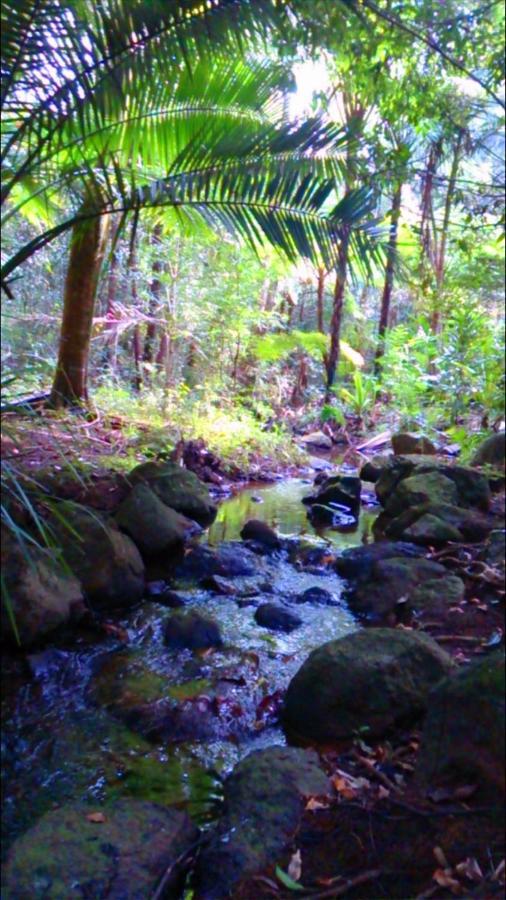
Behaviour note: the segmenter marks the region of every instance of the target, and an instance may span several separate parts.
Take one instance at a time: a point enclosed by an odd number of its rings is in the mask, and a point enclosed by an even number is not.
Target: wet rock
[[[324,449],[332,449],[333,443],[330,437],[321,431],[317,431],[306,435],[299,436],[298,438],[299,442],[309,446],[315,446]]]
[[[257,574],[260,564],[257,556],[248,548],[239,542],[228,544],[224,543],[218,548],[214,548],[198,545],[188,550],[181,565],[177,568],[177,574],[182,577],[201,578],[213,575],[228,578],[239,576],[249,576]]]
[[[395,455],[412,455],[417,454],[432,455],[437,453],[437,449],[434,445],[426,436],[418,434],[406,432],[400,432],[393,435],[391,439],[393,450]]]
[[[217,510],[216,506],[212,503],[207,487],[199,480],[195,474],[171,462],[149,462],[136,467],[128,476],[129,480],[132,485],[144,483],[155,493],[164,504],[203,526],[207,526],[214,520]]]
[[[217,575],[213,575],[207,576],[199,583],[205,589],[224,596],[232,596],[237,594],[237,588],[229,581]]]
[[[2,529],[1,549],[2,587],[2,600],[0,608],[2,639],[11,644],[17,645],[16,632],[22,646],[29,646],[35,644],[59,627],[79,621],[84,615],[86,610],[82,589],[76,578],[56,564],[38,548],[30,546],[28,560],[20,545],[6,529]]]
[[[365,463],[360,470],[359,475],[362,481],[374,483],[379,479],[383,471],[390,463],[393,458],[391,454],[378,454]]]
[[[435,473],[453,482],[457,490],[455,505],[465,508],[472,507],[485,510],[489,508],[491,496],[490,486],[486,477],[475,469],[468,467],[453,465],[426,457],[413,455],[393,457],[389,463],[383,470],[375,486],[376,494],[381,504],[386,507],[391,497],[398,489],[403,480],[413,477],[424,476]],[[446,502],[441,495],[434,502]],[[423,480],[417,483],[416,487],[420,486],[423,491]],[[447,486],[442,481],[443,491],[447,492]]]
[[[276,864],[290,847],[299,827],[307,800],[311,797],[328,795],[329,782],[319,765],[318,757],[314,752],[295,748],[272,747],[252,753],[239,763],[225,783],[225,798],[224,813],[211,836],[209,844],[199,856],[194,877],[195,900],[221,900],[237,896],[242,881],[263,871],[267,866]]]
[[[317,605],[325,605],[327,606],[336,605],[336,599],[329,591],[317,586],[309,588],[297,596],[295,599],[297,603],[307,603]]]
[[[392,727],[416,720],[425,710],[429,690],[452,669],[452,660],[433,640],[424,634],[401,630],[377,628],[361,631],[327,643],[313,651],[290,683],[286,696],[283,719],[288,732],[296,738],[324,743],[350,738],[365,727],[370,737],[379,737],[387,733]]]
[[[472,466],[480,466],[489,465],[498,469],[504,469],[506,456],[506,434],[504,431],[489,436],[480,446],[473,457]]]
[[[440,683],[429,696],[427,717],[423,729],[416,775],[418,782],[428,788],[452,785],[457,780],[479,785],[480,796],[502,804],[505,788],[504,760],[505,754],[505,660],[503,651],[497,651],[483,659],[462,668]]]
[[[276,604],[271,603],[267,603],[259,606],[256,611],[255,616],[256,623],[271,630],[289,633],[302,625],[302,620],[297,616],[285,608]]]
[[[335,558],[330,548],[328,543],[317,542],[306,539],[301,541],[297,541],[290,550],[289,557],[291,563],[306,570],[310,567],[317,566],[329,566],[333,563]]]
[[[174,649],[185,648],[195,650],[223,646],[223,642],[218,624],[211,618],[206,616],[195,610],[187,612],[176,612],[168,619],[164,627],[164,640],[166,645]]]
[[[394,517],[402,513],[407,509],[427,503],[457,505],[458,493],[455,483],[440,472],[435,471],[407,477],[401,480],[385,505],[385,514]]]
[[[105,519],[97,512],[65,502],[59,504],[59,515],[51,518],[50,524],[61,547],[65,561],[74,575],[78,579],[91,606],[100,609],[112,607],[128,607],[140,601],[144,593],[144,565],[138,549],[130,538],[119,531],[114,521]]]
[[[303,502],[311,506],[313,515],[316,515],[316,510],[320,507],[335,507],[339,510],[341,509],[348,512],[356,518],[359,513],[360,507],[361,485],[360,477],[352,476],[337,475],[326,479],[320,486],[317,494],[303,498]]]
[[[415,558],[423,556],[424,551],[412,543],[406,542],[398,542],[380,541],[373,544],[353,548],[346,550],[335,561],[335,570],[342,577],[347,579],[366,578],[370,576],[373,564],[377,561],[394,557],[401,558]]]
[[[186,604],[185,599],[178,593],[170,589],[166,589],[154,598],[157,603],[169,608],[183,608]]]
[[[442,544],[448,540],[463,541],[479,541],[486,537],[493,528],[495,520],[491,517],[477,511],[442,503],[426,503],[409,509],[392,520],[385,522],[385,532],[388,537],[410,540],[414,543],[427,546]],[[378,520],[378,527],[383,524]]]
[[[71,897],[94,898],[98,900],[146,900],[153,895],[164,873],[197,842],[199,833],[184,812],[141,800],[124,800],[116,803],[114,807],[106,806],[97,811],[88,806],[68,806],[48,812],[25,834],[13,844],[4,867],[2,896],[7,900],[66,900]],[[185,868],[177,865],[167,890],[178,891]],[[90,817],[90,813],[95,814],[95,822]]]
[[[392,557],[387,559],[381,559],[373,563],[368,576],[359,579],[345,593],[345,598],[353,612],[379,622],[386,621],[389,614],[395,611],[399,604],[403,604],[403,611],[411,608],[411,593],[424,582],[445,576],[448,572],[443,565],[421,558],[400,558]]]
[[[282,546],[281,541],[275,530],[266,523],[260,520],[253,519],[246,522],[240,533],[242,540],[250,540],[266,548],[274,550],[278,549]]]
[[[131,537],[143,556],[148,557],[180,549],[186,539],[200,530],[196,524],[164,504],[150,488],[145,483],[138,483],[120,506],[115,517],[116,521],[120,528]]]

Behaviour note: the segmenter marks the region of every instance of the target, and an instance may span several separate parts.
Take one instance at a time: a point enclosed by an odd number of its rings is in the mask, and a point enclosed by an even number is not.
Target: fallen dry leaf
[[[329,804],[320,801],[314,798],[310,798],[307,803],[305,809],[309,811],[315,811],[321,809],[325,809],[329,808]]]
[[[298,849],[293,855],[290,861],[287,871],[289,877],[295,881],[299,881],[301,877],[302,871],[302,866],[301,853]]]
[[[455,870],[457,874],[461,876],[463,875],[471,881],[481,881],[484,877],[478,862],[475,858],[468,857],[466,860],[456,865]]]
[[[381,785],[380,784],[378,791],[378,798],[381,799],[385,799],[389,797],[390,795],[390,791],[386,788]]]
[[[345,799],[352,799],[356,796],[356,792],[345,779],[335,775],[332,779],[332,782],[337,792]]]
[[[432,878],[439,886],[450,889],[454,893],[459,893],[462,889],[461,883],[451,876],[451,869],[438,868],[433,874]]]
[[[86,815],[86,819],[90,822],[95,823],[104,823],[106,820],[106,815],[102,812],[93,812]]]
[[[451,869],[444,853],[441,847],[437,846],[433,848],[433,854],[439,866],[444,869]]]

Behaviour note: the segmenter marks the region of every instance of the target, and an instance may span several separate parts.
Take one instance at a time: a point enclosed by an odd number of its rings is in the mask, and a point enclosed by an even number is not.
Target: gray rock
[[[424,724],[415,779],[426,788],[452,785],[461,780],[466,784],[479,782],[480,796],[502,804],[505,790],[505,663],[503,651],[496,651],[491,655],[462,668],[440,683],[429,696],[427,717]]]
[[[401,480],[386,502],[385,509],[386,514],[393,517],[403,513],[406,509],[426,503],[457,505],[458,495],[457,488],[453,481],[438,471],[432,471],[421,474],[415,474]]]
[[[401,558],[391,557],[386,559],[381,559],[373,563],[368,576],[358,579],[345,593],[345,598],[353,612],[381,622],[386,621],[389,613],[395,611],[397,606],[402,603],[404,608],[411,608],[411,593],[424,582],[443,577],[448,573],[445,567],[437,563],[421,558]]]
[[[281,541],[275,530],[266,523],[260,520],[253,519],[246,522],[240,533],[242,540],[251,540],[261,545],[266,548],[275,550],[281,548]]]
[[[307,603],[317,605],[325,605],[327,606],[336,605],[336,600],[332,593],[318,586],[314,586],[307,589],[295,598],[296,602],[301,603]]]
[[[272,747],[252,753],[239,763],[225,783],[225,799],[224,814],[198,860],[194,877],[195,900],[222,900],[236,896],[242,881],[262,872],[267,866],[276,864],[291,845],[300,825],[307,800],[311,797],[327,795],[330,788],[328,779],[319,766],[319,760],[314,752],[296,748]]]
[[[218,549],[200,545],[189,548],[182,563],[177,569],[177,574],[182,577],[199,578],[215,575],[226,578],[231,578],[239,576],[249,576],[257,574],[261,563],[256,555],[248,548],[238,542],[233,542],[229,544],[223,543]]]
[[[331,742],[351,738],[365,728],[371,737],[381,737],[394,726],[415,720],[425,711],[429,690],[452,669],[452,660],[430,637],[420,633],[395,629],[377,628],[357,632],[327,643],[313,651],[290,683],[286,696],[283,719],[289,734],[297,738],[325,744]]]
[[[89,813],[96,810],[87,806],[67,806],[47,813],[25,834],[13,844],[3,870],[2,895],[6,900],[67,900],[72,897],[89,898],[97,900],[147,900],[152,897],[165,871],[196,843],[199,833],[184,812],[140,800],[127,800],[99,809],[105,820],[90,821]],[[175,892],[180,887],[184,866],[176,867],[167,889]]]
[[[128,479],[133,486],[139,483],[147,484],[163,503],[185,516],[197,522],[203,526],[207,526],[214,520],[217,510],[216,506],[211,501],[207,487],[200,481],[194,473],[171,462],[149,462],[136,467],[129,475]]]
[[[366,578],[370,576],[373,564],[380,560],[394,557],[401,558],[415,558],[423,556],[424,551],[410,542],[400,542],[380,541],[375,543],[346,550],[335,560],[335,568],[338,574],[347,579]]]
[[[424,546],[442,544],[449,540],[460,541],[475,541],[484,539],[494,527],[495,519],[475,509],[466,509],[448,504],[440,503],[426,503],[418,506],[414,506],[392,520],[385,522],[385,533],[389,537],[407,540]]]
[[[164,640],[167,646],[173,648],[204,649],[223,646],[223,641],[219,627],[213,619],[194,610],[186,612],[176,612],[168,619],[164,627]]]
[[[261,626],[276,631],[286,632],[289,633],[302,625],[302,620],[297,616],[285,608],[276,604],[271,603],[267,603],[259,606],[256,611],[255,616],[255,621]]]
[[[31,544],[26,552],[6,529],[2,529],[1,552],[1,565],[3,578],[1,612],[2,639],[12,644],[17,644],[16,631],[22,646],[29,646],[39,642],[56,629],[79,620],[84,614],[86,609],[82,589],[76,578],[57,564],[46,554]]]

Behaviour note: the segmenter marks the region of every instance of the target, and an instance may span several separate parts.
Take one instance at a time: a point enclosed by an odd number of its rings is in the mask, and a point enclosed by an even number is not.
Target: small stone
[[[395,455],[401,455],[422,454],[429,455],[436,454],[437,450],[435,446],[426,436],[407,432],[400,432],[393,435],[391,439],[393,450]]]
[[[318,586],[314,586],[307,589],[296,597],[296,602],[301,603],[308,603],[316,605],[336,605],[336,601],[333,595],[328,591]]]
[[[281,546],[281,541],[274,529],[270,527],[267,523],[256,519],[251,519],[245,523],[240,533],[242,540],[250,540],[270,549],[279,549]]]
[[[306,435],[299,436],[298,441],[306,445],[320,447],[324,449],[332,449],[333,445],[331,438],[327,435],[320,431],[316,431]]]

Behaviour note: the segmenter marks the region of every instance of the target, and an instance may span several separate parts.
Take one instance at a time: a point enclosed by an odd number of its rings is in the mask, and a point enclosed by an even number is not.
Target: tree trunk
[[[438,334],[440,327],[441,305],[439,301],[443,288],[445,273],[445,261],[451,210],[454,197],[458,172],[460,161],[460,156],[465,132],[461,128],[458,133],[456,144],[455,144],[445,203],[440,243],[435,265],[436,289],[437,293],[435,306],[432,313],[431,326],[433,334]]]
[[[384,285],[382,297],[378,334],[378,345],[376,350],[374,371],[376,376],[380,376],[381,368],[381,360],[384,354],[385,334],[389,325],[390,305],[394,281],[394,273],[396,252],[397,248],[398,226],[400,216],[402,196],[402,183],[400,183],[394,192],[391,219]]]
[[[159,301],[162,285],[159,276],[162,270],[162,260],[158,255],[153,262],[153,276],[150,287],[149,314],[150,318],[154,319],[158,311]],[[143,354],[143,361],[146,363],[152,363],[154,359],[155,345],[157,327],[155,321],[150,321],[147,326]],[[156,225],[153,231],[151,243],[156,248],[159,246],[162,233],[161,225]]]
[[[319,332],[324,333],[324,301],[325,279],[325,271],[322,267],[318,269],[317,294],[317,328]]]
[[[347,232],[343,237],[340,245],[334,292],[332,316],[330,326],[330,348],[325,357],[326,381],[325,401],[330,402],[332,395],[332,391],[339,361],[340,337],[348,261],[349,235]]]
[[[101,264],[103,259],[108,229],[108,217],[100,216],[88,222],[82,223],[75,227],[72,233],[70,255],[64,290],[64,306],[60,337],[58,361],[49,403],[54,408],[78,405],[88,406],[88,364],[96,291]]]

